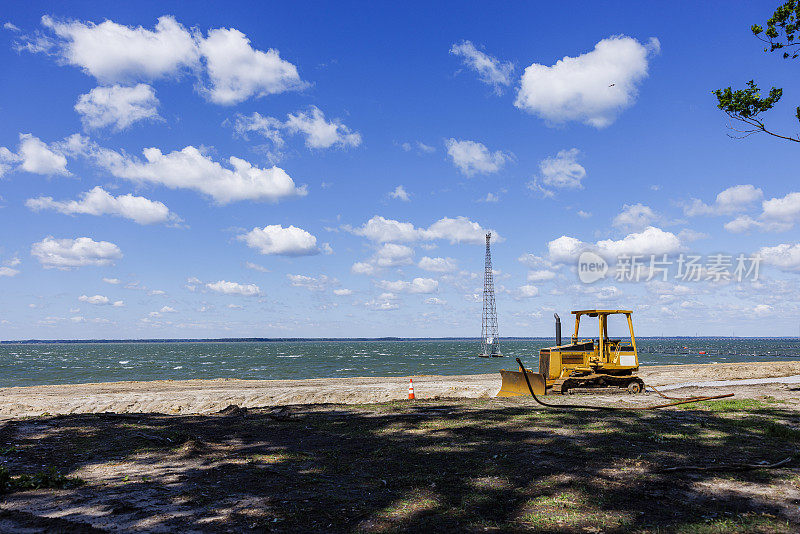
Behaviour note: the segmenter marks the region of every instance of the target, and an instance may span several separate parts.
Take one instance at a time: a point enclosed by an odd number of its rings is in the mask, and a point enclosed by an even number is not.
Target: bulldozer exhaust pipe
[[[555,321],[555,334],[556,346],[560,346],[562,344],[561,323],[560,316],[556,313],[554,313]]]

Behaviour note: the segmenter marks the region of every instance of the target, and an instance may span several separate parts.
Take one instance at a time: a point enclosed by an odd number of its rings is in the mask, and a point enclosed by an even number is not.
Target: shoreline
[[[219,411],[230,405],[250,408],[286,405],[323,404],[368,404],[407,399],[408,379],[413,379],[417,399],[446,398],[490,398],[496,395],[501,383],[499,373],[468,375],[411,375],[391,377],[327,378],[296,380],[246,380],[225,378],[207,379],[107,382],[78,384],[0,387],[0,417],[38,416],[42,414],[97,413],[108,412],[127,413],[206,414]],[[778,378],[800,375],[800,360],[796,361],[641,366],[638,374],[649,385],[672,389],[697,388],[696,384],[717,381],[733,381],[732,386],[768,389],[778,385],[736,384],[737,380]]]

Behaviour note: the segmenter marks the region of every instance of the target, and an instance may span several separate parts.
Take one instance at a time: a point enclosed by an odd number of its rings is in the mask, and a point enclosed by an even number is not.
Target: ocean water
[[[478,358],[479,344],[476,340],[365,341],[229,342],[55,343],[20,344],[0,344],[0,387],[138,380],[233,378],[246,379],[295,379],[368,376],[398,376],[414,374],[471,374],[492,373],[501,368],[516,368],[514,358],[519,357],[533,368],[537,367],[539,348],[554,345],[554,339],[501,340],[501,349],[506,358]],[[776,339],[734,338],[646,338],[637,340],[640,364],[686,364],[728,362],[800,360],[800,340],[793,338]]]

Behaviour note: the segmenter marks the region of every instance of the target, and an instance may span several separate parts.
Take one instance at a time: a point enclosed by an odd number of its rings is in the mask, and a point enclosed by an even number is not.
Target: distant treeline
[[[369,338],[365,337],[351,338],[337,338],[331,337],[313,338],[287,337],[285,338],[209,338],[187,339],[183,338],[161,339],[83,339],[71,340],[65,339],[41,340],[37,339],[0,341],[0,344],[38,344],[61,343],[65,344],[100,343],[241,343],[264,342],[272,343],[281,342],[398,342],[429,341],[454,341],[479,342],[481,338],[459,337],[414,338],[396,337],[389,337]],[[744,337],[722,336],[638,336],[636,340],[771,340],[778,339],[790,341],[800,341],[800,338],[775,336]],[[552,337],[509,337],[500,339],[504,341],[537,341],[552,340]]]

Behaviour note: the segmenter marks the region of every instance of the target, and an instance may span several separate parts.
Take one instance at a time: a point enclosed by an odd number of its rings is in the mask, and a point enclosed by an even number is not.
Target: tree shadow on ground
[[[796,531],[800,526],[797,447],[800,437],[798,413],[772,406],[737,411],[665,410],[644,412],[547,409],[532,405],[529,399],[449,400],[357,406],[322,406],[230,411],[227,415],[191,416],[89,414],[7,421],[0,429],[0,451],[11,472],[29,472],[48,466],[86,478],[87,485],[73,490],[38,490],[4,495],[0,501],[0,525],[34,526],[36,521],[57,517],[63,530],[118,527],[122,530],[335,532],[436,531],[719,531]],[[663,471],[663,467],[777,461],[793,456],[789,468],[741,472]]]

